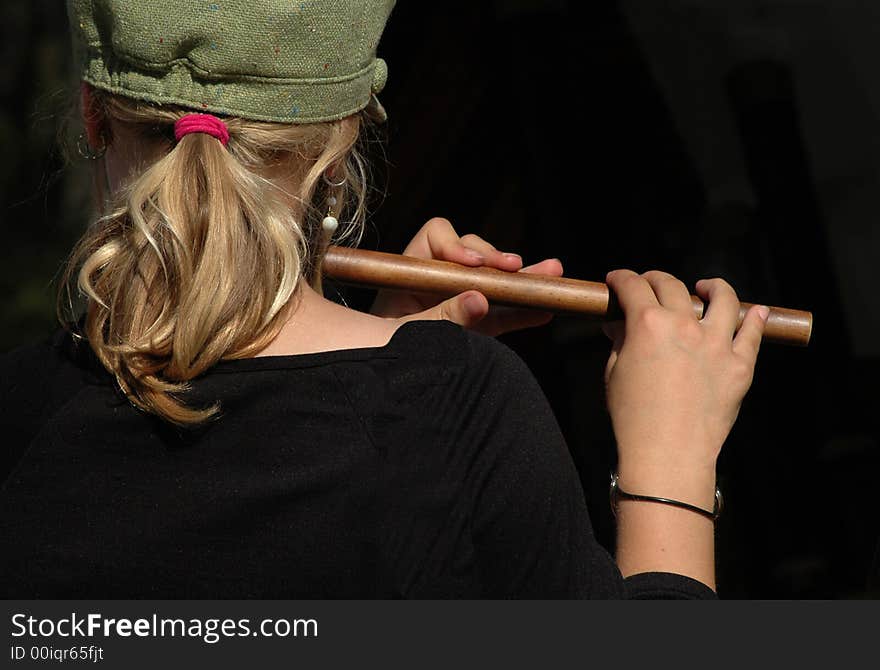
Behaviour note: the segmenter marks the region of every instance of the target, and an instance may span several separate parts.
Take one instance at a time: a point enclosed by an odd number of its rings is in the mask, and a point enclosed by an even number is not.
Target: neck
[[[273,342],[256,356],[294,355],[344,349],[384,346],[393,334],[399,324],[398,320],[380,318],[345,307],[327,299],[304,281],[300,281],[293,299],[297,301],[295,309]]]

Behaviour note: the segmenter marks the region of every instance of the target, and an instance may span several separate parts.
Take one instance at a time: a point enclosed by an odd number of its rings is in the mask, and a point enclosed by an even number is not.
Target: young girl
[[[374,53],[393,2],[225,2],[198,6],[176,0],[140,3],[69,1],[68,6],[83,73],[84,153],[93,158],[101,214],[71,255],[69,270],[86,302],[85,314],[42,346],[22,348],[2,359],[2,398],[10,474],[0,495],[2,591],[5,598],[640,597],[713,597],[713,528],[721,500],[715,488],[715,462],[749,386],[767,313],[753,308],[736,334],[738,299],[722,279],[702,281],[696,291],[711,304],[704,319],[695,319],[685,285],[665,273],[619,270],[607,276],[627,319],[605,327],[614,344],[606,371],[609,409],[617,439],[619,468],[613,488],[618,530],[616,561],[595,541],[576,472],[551,409],[529,370],[511,350],[485,334],[546,322],[548,315],[491,312],[484,297],[474,290],[433,306],[420,296],[379,295],[372,314],[358,313],[323,297],[320,262],[327,244],[360,239],[367,167],[355,146],[364,126],[385,115],[376,99],[388,71]],[[472,234],[459,238],[449,221],[433,219],[405,250],[412,255],[518,271],[523,263]],[[552,258],[526,270],[559,275],[563,268]]]

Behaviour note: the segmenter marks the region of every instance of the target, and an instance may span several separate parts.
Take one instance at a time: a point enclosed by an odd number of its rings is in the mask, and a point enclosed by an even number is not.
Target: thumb
[[[455,323],[465,328],[471,328],[480,322],[487,314],[489,310],[488,300],[479,291],[471,290],[448,299],[424,311],[408,315],[400,320],[402,321],[419,320],[447,320]]]

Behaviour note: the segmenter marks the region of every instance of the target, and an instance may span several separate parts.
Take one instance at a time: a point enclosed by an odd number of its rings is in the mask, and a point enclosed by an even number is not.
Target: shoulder
[[[498,339],[466,329],[453,322],[444,320],[413,320],[400,326],[383,351],[397,359],[395,368],[416,379],[446,386],[456,399],[455,405],[461,410],[468,408],[478,409],[481,416],[499,412],[509,413],[517,407],[547,403],[543,392],[525,361],[513,350]]]
[[[42,374],[50,374],[62,367],[70,367],[93,371],[102,369],[96,360],[87,342],[74,336],[70,329],[61,328],[40,340],[22,345],[0,355],[0,371],[2,371],[4,381],[21,382],[29,378],[34,381]]]
[[[504,343],[495,338],[468,330],[453,322],[445,320],[415,320],[406,322],[397,328],[387,345],[396,352],[414,356],[427,361],[442,361],[448,364],[460,364],[466,366],[470,373],[505,377],[531,374],[526,364],[519,355]]]
[[[458,457],[465,453],[478,454],[490,459],[505,451],[537,448],[542,441],[536,430],[556,431],[555,417],[540,387],[525,362],[508,346],[494,338],[467,330],[452,322],[440,320],[415,320],[402,323],[386,347],[363,354],[354,364],[337,367],[334,372],[362,415],[383,426],[383,432],[393,426],[404,434],[425,436],[403,441],[409,444],[429,443],[435,453],[443,445]]]
[[[0,355],[0,405],[4,409],[0,415],[0,425],[4,438],[4,448],[0,450],[0,481],[4,480],[42,426],[44,418],[76,392],[78,385],[70,373],[76,367],[71,364],[75,358],[68,332],[60,330],[52,336],[35,343],[26,344]]]
[[[27,385],[39,380],[40,373],[51,369],[59,363],[59,353],[62,349],[66,333],[61,330],[52,335],[39,341],[22,345],[0,355],[0,377],[3,381],[3,389],[8,392],[14,392]]]
[[[539,383],[525,361],[513,350],[498,339],[468,330],[449,321],[414,321],[404,324],[392,340],[391,347],[395,355],[408,362],[399,367],[424,380],[428,375],[434,384],[442,384],[445,388],[442,401],[436,402],[458,442],[481,449],[487,457],[519,458],[529,462],[548,449],[553,449],[566,456],[567,452],[555,415]]]
[[[4,408],[4,425],[13,423],[21,424],[40,416],[65,403],[86,383],[99,380],[107,375],[95,358],[86,342],[76,340],[67,329],[59,329],[52,335],[38,342],[26,344],[0,355],[0,400]]]

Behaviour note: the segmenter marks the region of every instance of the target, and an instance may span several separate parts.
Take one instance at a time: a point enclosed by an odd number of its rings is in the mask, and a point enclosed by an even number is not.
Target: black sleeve
[[[83,384],[83,361],[89,361],[88,346],[84,344],[77,348],[65,330],[60,329],[51,336],[37,343],[21,346],[0,356],[0,429],[4,438],[0,450],[0,484],[5,480],[52,414],[69,402],[75,402],[75,397]],[[80,361],[80,366],[74,365],[74,359]]]
[[[524,362],[504,344],[487,338],[472,338],[473,355],[488,361],[487,383],[481,384],[483,401],[486,405],[491,429],[474,472],[474,510],[472,531],[485,598],[713,598],[716,594],[704,584],[678,574],[648,573],[624,579],[610,554],[596,542],[577,471],[556,419],[542,390]]]
[[[51,342],[47,340],[38,344],[22,346],[0,356],[0,429],[3,435],[3,446],[0,450],[0,482],[4,481],[21,457],[38,430],[50,399],[53,351]]]

